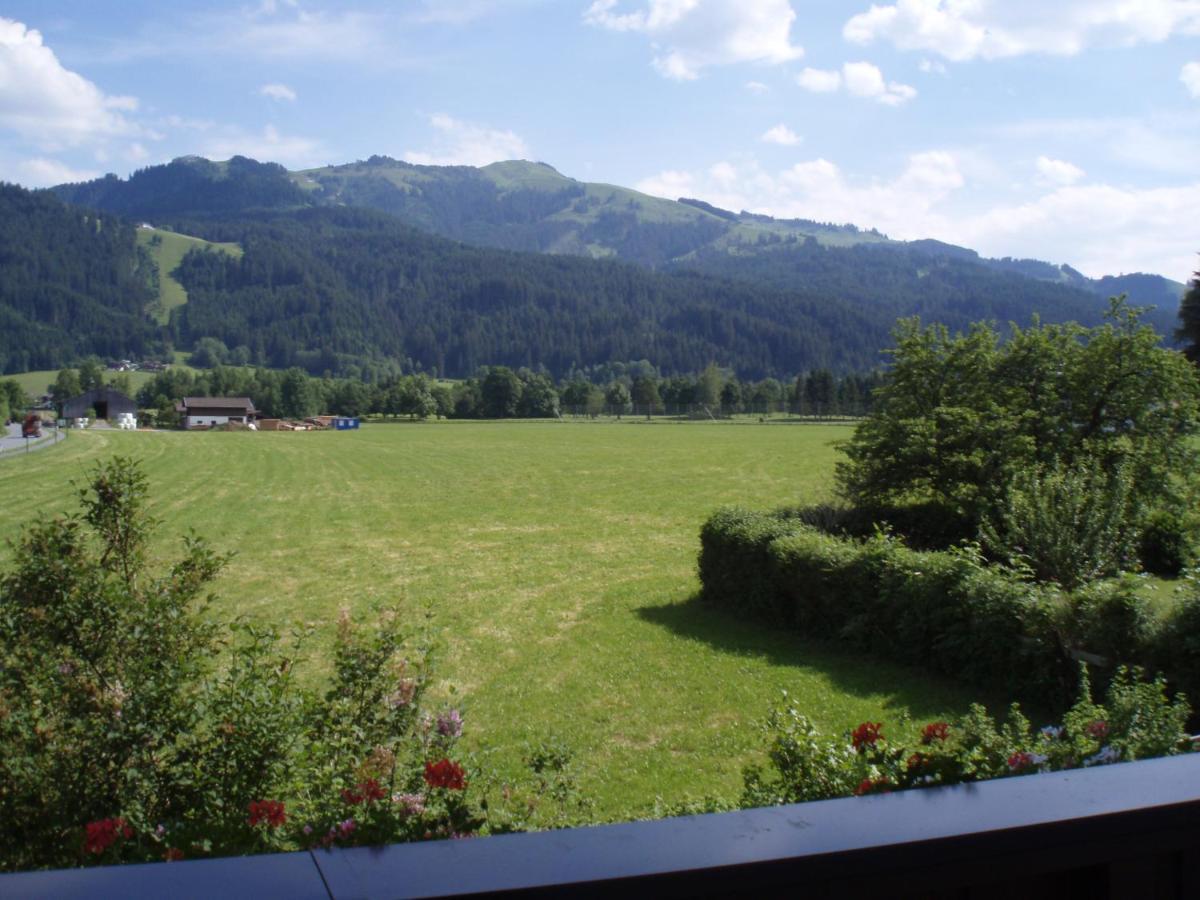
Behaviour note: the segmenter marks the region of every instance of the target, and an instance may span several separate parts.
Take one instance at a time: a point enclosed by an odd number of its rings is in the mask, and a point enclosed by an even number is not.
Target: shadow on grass
[[[635,612],[643,620],[667,629],[681,637],[702,642],[721,652],[733,655],[765,659],[774,666],[804,669],[824,675],[841,691],[857,697],[884,696],[883,708],[908,712],[915,720],[943,714],[950,709],[963,714],[971,702],[983,703],[993,714],[1004,714],[1012,698],[879,658],[843,645],[812,640],[781,628],[744,618],[704,604],[696,594],[685,601],[637,608]]]

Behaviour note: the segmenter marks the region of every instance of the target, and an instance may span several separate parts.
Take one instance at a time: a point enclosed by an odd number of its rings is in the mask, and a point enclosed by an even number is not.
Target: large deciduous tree
[[[876,392],[873,412],[862,422],[846,446],[847,459],[838,466],[839,487],[852,502],[869,509],[930,505],[963,523],[964,537],[973,537],[981,522],[1003,514],[1015,478],[1020,474],[1088,468],[1127,475],[1132,485],[1130,510],[1179,505],[1196,465],[1192,437],[1200,420],[1200,378],[1180,353],[1161,347],[1158,334],[1138,321],[1141,312],[1115,297],[1106,324],[1088,330],[1075,324],[1014,326],[1006,342],[988,325],[976,325],[968,334],[951,336],[945,326],[922,327],[918,319],[903,320],[896,329],[892,368],[884,386]]]

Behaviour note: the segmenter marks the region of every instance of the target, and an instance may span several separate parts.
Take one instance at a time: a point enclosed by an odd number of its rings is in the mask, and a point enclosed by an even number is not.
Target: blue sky
[[[1091,275],[1150,270],[1184,282],[1200,264],[1200,0],[657,0],[403,0],[338,4],[309,0],[245,0],[239,3],[74,2],[35,1],[0,4],[0,178],[33,187],[133,170],[188,153],[223,159],[236,153],[300,168],[384,154],[423,163],[478,165],[504,158],[539,159],[576,178],[622,184],[667,197],[696,196],[723,207],[876,227],[895,238],[937,237],[995,256],[1028,256],[1072,264]]]

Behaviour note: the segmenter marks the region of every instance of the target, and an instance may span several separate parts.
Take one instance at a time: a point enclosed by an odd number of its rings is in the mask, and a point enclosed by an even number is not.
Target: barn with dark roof
[[[62,407],[62,417],[68,419],[90,417],[90,411],[94,410],[96,419],[115,420],[123,413],[136,415],[137,409],[136,402],[124,394],[110,387],[100,387],[88,391],[78,396],[65,401]]]

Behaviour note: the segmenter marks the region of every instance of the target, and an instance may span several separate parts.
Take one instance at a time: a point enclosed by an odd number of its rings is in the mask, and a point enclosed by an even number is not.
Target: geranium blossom
[[[454,790],[462,790],[466,788],[466,783],[462,766],[447,759],[443,759],[437,762],[427,762],[425,768],[424,779],[430,787]]]
[[[863,722],[852,732],[851,739],[855,750],[862,751],[865,746],[873,746],[882,736],[882,723]]]
[[[269,827],[274,828],[282,826],[287,820],[284,803],[280,801],[268,800],[260,800],[249,803],[249,811],[248,824],[253,827],[264,823]]]
[[[102,854],[120,838],[128,839],[133,837],[133,830],[123,817],[116,817],[99,820],[87,823],[85,827],[86,833],[84,844],[84,851],[95,854]]]

